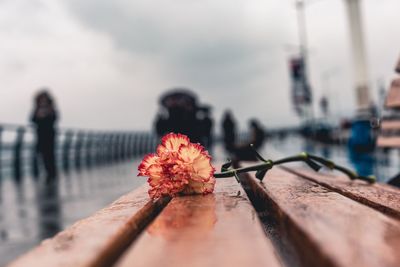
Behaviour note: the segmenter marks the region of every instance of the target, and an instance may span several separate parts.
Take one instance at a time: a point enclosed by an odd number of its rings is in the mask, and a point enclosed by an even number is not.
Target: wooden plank
[[[349,177],[318,173],[299,168],[284,168],[287,170],[301,176],[306,179],[319,184],[365,205],[369,206],[379,211],[395,218],[400,219],[400,190],[394,187],[379,183],[371,184],[359,180],[353,181],[348,178]]]
[[[165,198],[154,201],[150,201],[147,193],[147,185],[122,197],[107,207],[96,213],[92,216],[82,220],[56,235],[54,238],[43,241],[40,245],[10,264],[9,267],[25,267],[29,266],[52,267],[95,267],[110,266],[122,253],[159,212],[168,202],[170,198]]]
[[[119,267],[150,266],[189,266],[193,267],[216,266],[281,266],[276,256],[271,243],[266,237],[256,213],[239,184],[233,178],[216,180],[216,193],[204,196],[188,196],[174,198],[130,249],[126,253],[117,265]]]
[[[310,181],[278,168],[274,168],[267,175],[261,184],[253,175],[242,176],[243,181],[253,194],[252,198],[256,201],[264,204],[267,211],[276,221],[276,227],[280,229],[280,233],[294,245],[304,266],[345,267],[398,267],[400,263],[400,225],[398,221],[384,215],[377,211]]]
[[[381,129],[384,130],[400,130],[400,120],[383,120],[381,123]]]
[[[396,109],[400,107],[400,78],[397,78],[392,81],[391,86],[387,95],[387,97],[385,103],[385,107],[388,108],[394,108]]]
[[[400,137],[389,137],[379,136],[377,142],[377,146],[381,147],[385,147],[400,148]]]

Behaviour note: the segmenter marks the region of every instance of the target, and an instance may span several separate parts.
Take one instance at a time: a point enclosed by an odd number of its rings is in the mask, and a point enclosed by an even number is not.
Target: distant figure
[[[255,149],[257,149],[261,148],[264,142],[265,138],[265,133],[264,129],[260,126],[259,122],[255,119],[251,119],[253,120],[250,120],[250,130],[252,139],[251,142],[253,145]]]
[[[200,113],[204,112],[204,108],[201,108],[198,104],[196,95],[187,89],[182,88],[178,88],[167,92],[160,99],[160,110],[155,121],[155,127],[157,135],[161,137],[168,133],[172,132],[184,134],[188,136],[193,143],[200,143],[205,146],[207,145],[205,142],[205,121],[202,121],[203,118],[199,118]],[[211,121],[211,117],[210,120],[207,124]]]
[[[210,107],[203,107],[201,108],[200,108],[198,113],[199,115],[200,125],[200,129],[201,138],[202,138],[201,142],[209,151],[211,153],[213,142],[212,132],[213,126],[213,121],[210,115]]]
[[[251,138],[249,142],[244,144],[236,145],[235,145],[233,153],[235,157],[236,160],[249,160],[247,161],[255,160],[257,159],[253,150],[250,146],[250,144],[253,144],[253,148],[258,151],[262,146],[265,140],[265,132],[257,120],[253,119],[249,122],[250,124],[250,130]]]
[[[234,148],[235,143],[236,129],[236,124],[233,118],[231,111],[227,110],[224,114],[222,123],[223,133],[223,139],[225,148],[228,152],[232,152]]]
[[[55,124],[57,120],[58,115],[54,105],[54,101],[50,95],[45,89],[36,95],[35,99],[35,103],[34,110],[31,117],[31,121],[35,124],[36,128],[36,138],[35,157],[35,161],[36,175],[38,175],[38,159],[42,160],[46,171],[47,177],[47,181],[50,181],[56,177],[55,150]]]

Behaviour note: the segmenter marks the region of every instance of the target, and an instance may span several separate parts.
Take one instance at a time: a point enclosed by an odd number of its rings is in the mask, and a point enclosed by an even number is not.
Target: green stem
[[[304,162],[317,172],[320,168],[319,163],[331,169],[334,169],[342,172],[352,179],[360,179],[372,183],[376,181],[375,177],[367,177],[359,176],[352,171],[344,167],[337,165],[331,161],[317,156],[308,154],[303,152],[299,155],[285,158],[275,161],[269,160],[262,160],[265,162],[251,166],[234,169],[229,170],[214,174],[214,178],[226,178],[236,176],[237,174],[254,171],[268,170],[272,168],[273,166],[293,162]],[[257,158],[262,158],[261,156]]]
[[[215,178],[222,178],[233,177],[235,174],[236,173],[238,174],[248,172],[255,171],[267,168],[269,168],[270,164],[269,162],[264,162],[266,163],[263,163],[247,167],[244,167],[236,169],[229,170],[224,172],[216,173],[214,175]]]

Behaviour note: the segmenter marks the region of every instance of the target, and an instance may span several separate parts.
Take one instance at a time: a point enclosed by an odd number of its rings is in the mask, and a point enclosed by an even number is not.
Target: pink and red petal
[[[186,146],[187,145],[190,143],[190,139],[185,135],[181,134],[169,133],[162,138],[161,146],[163,147],[159,149],[161,150],[165,149],[172,152],[177,152],[182,145]]]
[[[215,178],[213,177],[215,170],[211,164],[211,158],[206,150],[199,144],[190,143],[189,139],[186,135],[170,133],[162,138],[162,142],[157,148],[157,154],[150,154],[145,157],[139,167],[139,175],[145,176],[149,177],[148,182],[150,186],[149,195],[152,199],[167,195],[176,197],[179,193],[186,194],[205,194],[213,192],[215,183]]]
[[[138,167],[139,174],[137,175],[139,176],[148,176],[148,168],[152,165],[157,163],[158,161],[158,156],[155,154],[149,154],[145,156],[142,161]]]
[[[180,147],[178,153],[179,157],[184,161],[190,163],[192,162],[203,153],[204,153],[204,147],[199,144],[190,143],[190,144],[183,146]]]

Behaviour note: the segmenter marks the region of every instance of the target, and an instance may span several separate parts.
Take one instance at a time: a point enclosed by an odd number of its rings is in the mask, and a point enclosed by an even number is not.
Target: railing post
[[[70,168],[70,152],[72,141],[73,136],[73,132],[71,131],[67,131],[65,134],[62,151],[62,163],[64,171],[66,171],[68,172]]]
[[[103,148],[104,144],[103,139],[103,134],[99,133],[95,134],[94,135],[95,151],[94,156],[94,160],[96,165],[100,165],[102,161],[102,155],[104,147]]]
[[[120,137],[119,133],[117,133],[114,135],[113,142],[113,157],[115,162],[119,161],[120,157],[119,158],[120,154],[120,147],[119,145]]]
[[[108,144],[109,134],[107,133],[105,133],[100,135],[101,144],[100,159],[100,164],[104,164],[108,162]]]
[[[150,149],[151,145],[150,142],[150,138],[148,137],[150,137],[148,133],[144,133],[145,141],[145,154],[150,152],[151,151]]]
[[[115,134],[111,133],[108,134],[107,147],[107,164],[111,163],[115,160],[114,155],[114,144]]]
[[[128,142],[127,146],[128,152],[128,157],[129,159],[132,158],[133,154],[133,137],[131,133],[129,133],[128,138]]]
[[[14,162],[13,160],[14,177],[17,182],[20,182],[21,176],[22,178],[23,172],[21,167],[22,161],[21,154],[23,146],[24,136],[25,130],[23,127],[19,127],[16,133],[16,137],[14,147]]]
[[[122,161],[124,158],[124,135],[125,134],[121,133],[119,135],[119,142],[118,146],[119,150],[119,161]]]
[[[127,156],[127,152],[126,148],[127,142],[127,134],[125,133],[121,133],[121,139],[120,143],[121,151],[120,150],[121,156],[121,160],[126,160]]]
[[[142,133],[138,133],[137,142],[137,146],[138,148],[137,153],[138,155],[142,155],[144,152],[143,146],[144,144],[143,135]]]
[[[86,160],[86,166],[89,167],[91,166],[92,162],[92,144],[93,140],[92,139],[94,135],[90,133],[87,133],[86,136],[85,140],[86,140],[85,144],[86,156],[85,154]]]
[[[133,141],[132,144],[132,151],[134,156],[136,157],[138,154],[138,137],[137,133],[133,133],[132,136]]]
[[[79,169],[81,168],[81,164],[82,150],[83,134],[82,132],[78,132],[76,136],[75,145],[75,166],[78,170]]]

